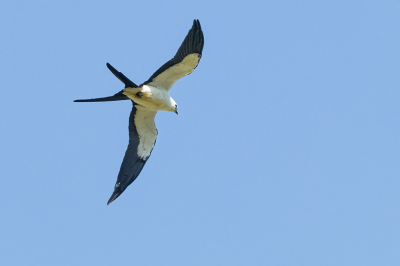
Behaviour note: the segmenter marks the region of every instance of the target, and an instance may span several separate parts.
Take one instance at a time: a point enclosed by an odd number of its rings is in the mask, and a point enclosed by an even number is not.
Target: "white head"
[[[170,97],[170,102],[173,113],[174,111],[177,115],[178,114],[178,110],[177,112],[178,107],[177,103],[171,98],[173,97]]]

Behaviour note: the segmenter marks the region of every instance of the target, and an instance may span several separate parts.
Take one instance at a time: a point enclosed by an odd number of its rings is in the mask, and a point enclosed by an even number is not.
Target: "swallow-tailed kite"
[[[124,191],[138,176],[150,156],[155,144],[158,132],[155,125],[154,119],[157,111],[165,111],[178,113],[177,110],[178,104],[169,96],[169,91],[173,84],[179,79],[193,72],[200,60],[204,44],[204,39],[199,20],[194,20],[193,25],[174,57],[162,66],[146,81],[142,84],[138,86],[117,70],[107,63],[109,70],[121,81],[125,84],[125,88],[119,92],[112,96],[100,98],[79,100],[75,100],[75,102],[99,102],[106,101],[131,100],[133,104],[129,119],[129,144],[122,163],[113,192],[107,204],[109,204],[121,195]]]

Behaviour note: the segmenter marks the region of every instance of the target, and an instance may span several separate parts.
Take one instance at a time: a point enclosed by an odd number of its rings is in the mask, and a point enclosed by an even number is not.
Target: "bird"
[[[199,20],[195,19],[192,26],[174,57],[163,65],[146,81],[138,86],[123,74],[115,69],[110,63],[105,64],[111,72],[125,85],[124,89],[111,96],[98,98],[76,100],[73,102],[101,102],[110,101],[131,100],[132,104],[132,109],[129,118],[129,143],[124,157],[121,166],[113,192],[106,205],[108,205],[120,196],[126,189],[139,175],[150,156],[155,145],[158,132],[154,121],[157,111],[164,111],[178,113],[178,104],[170,97],[169,92],[172,86],[176,81],[185,76],[191,74],[198,65],[201,58],[204,44],[204,37]]]

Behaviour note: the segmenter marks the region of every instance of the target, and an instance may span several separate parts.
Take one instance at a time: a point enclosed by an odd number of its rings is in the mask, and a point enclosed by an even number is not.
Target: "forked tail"
[[[130,98],[123,94],[123,90],[121,90],[121,91],[112,96],[98,98],[88,99],[82,99],[76,100],[73,102],[96,102],[113,101],[126,100],[130,100],[128,99]],[[138,86],[125,76],[125,75],[118,71],[108,63],[107,64],[108,69],[119,79],[119,80],[125,84],[125,88],[137,88]]]

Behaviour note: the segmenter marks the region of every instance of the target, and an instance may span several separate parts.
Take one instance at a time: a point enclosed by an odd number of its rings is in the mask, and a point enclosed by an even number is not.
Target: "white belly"
[[[136,88],[128,88],[124,89],[124,94],[126,95],[135,102],[140,105],[149,109],[153,110],[157,110],[175,112],[175,103],[169,95],[169,92],[166,90],[151,86],[147,85],[143,85],[142,87]],[[142,93],[139,96],[138,93]]]

